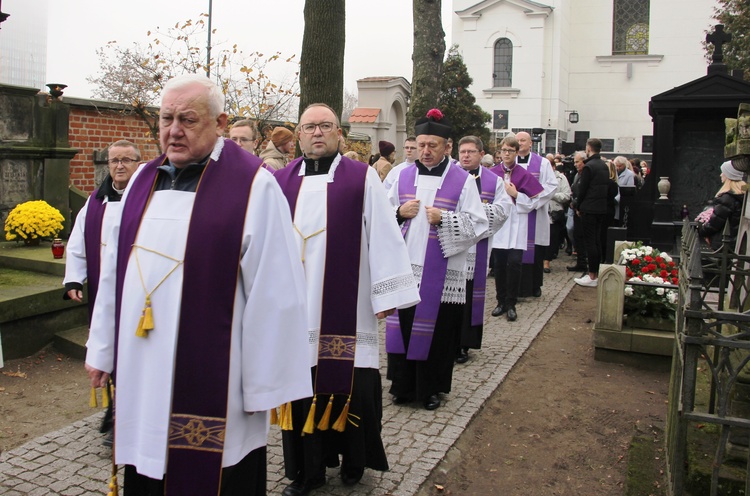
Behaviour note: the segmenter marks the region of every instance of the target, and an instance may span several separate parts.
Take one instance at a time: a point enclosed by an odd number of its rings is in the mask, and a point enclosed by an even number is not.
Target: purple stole
[[[448,261],[443,255],[438,237],[437,226],[431,224],[426,250],[422,278],[419,290],[421,301],[416,307],[413,325],[408,347],[404,342],[397,313],[386,318],[386,349],[387,353],[406,354],[408,360],[425,361],[428,357],[444,287]],[[439,188],[432,206],[455,212],[468,173],[458,166],[448,165],[441,188]],[[416,187],[417,165],[412,165],[400,171],[398,191],[400,204],[416,198]],[[406,235],[410,223],[408,219],[402,226],[402,234]]]
[[[535,244],[535,236],[537,216],[537,211],[536,209],[528,213],[528,230],[527,247],[523,254],[522,263],[527,264],[534,264]],[[542,161],[542,157],[536,153],[530,152],[529,161],[525,169],[539,182],[540,176],[540,172]],[[522,167],[523,167],[523,164],[518,164]]]
[[[218,494],[221,480],[221,468],[226,422],[232,318],[245,218],[252,184],[260,165],[260,160],[237,147],[225,146],[218,161],[208,160],[197,190],[189,226],[183,269],[183,287],[175,362],[166,472],[165,478],[166,494]],[[128,262],[142,218],[154,189],[159,165],[165,163],[167,156],[163,155],[145,165],[132,185],[123,208],[117,262],[115,343],[118,339],[124,280]],[[204,301],[208,293],[211,302]],[[135,332],[134,328],[123,332]]]
[[[342,156],[334,174],[334,181],[327,183],[326,252],[317,369],[314,392],[324,394],[351,394],[356,344],[357,308],[363,215],[366,177],[369,166]],[[279,183],[289,203],[293,220],[295,212],[297,200],[304,176],[299,176],[300,168],[305,165],[301,156],[286,167],[275,172],[274,177]]]
[[[84,228],[84,242],[86,254],[87,279],[88,291],[89,323],[90,323],[97,294],[100,274],[101,252],[101,241],[103,221],[103,217],[106,209],[106,205],[103,198],[99,199],[96,197],[98,189],[93,192],[88,203]]]
[[[474,282],[472,296],[471,325],[474,326],[482,325],[484,320],[484,311],[487,273],[488,254],[489,238],[485,238],[476,243],[476,252],[474,276]],[[497,175],[487,169],[481,171],[477,179],[481,199],[483,203],[493,203],[495,198],[497,179]]]

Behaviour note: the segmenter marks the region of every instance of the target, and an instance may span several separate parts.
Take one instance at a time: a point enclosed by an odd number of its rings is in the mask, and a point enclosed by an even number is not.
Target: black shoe
[[[510,307],[507,311],[507,320],[511,322],[516,321],[517,317],[517,313],[515,307]]]
[[[505,306],[497,305],[493,310],[491,313],[492,316],[497,317],[501,315],[506,312]]]
[[[463,364],[467,362],[469,359],[468,348],[462,347],[459,352],[456,358],[455,357],[455,362],[459,364]]]
[[[551,268],[543,268],[543,272],[546,273],[551,273]]]
[[[412,401],[410,398],[397,396],[393,395],[393,404],[399,405],[408,403]]]
[[[325,485],[326,481],[325,476],[307,481],[298,481],[296,480],[286,487],[281,494],[284,496],[306,496],[310,494],[310,492]]]
[[[487,277],[489,277],[494,278],[495,276],[494,269],[490,269],[488,274]]]
[[[430,410],[434,410],[440,407],[440,401],[438,395],[435,394],[430,396],[424,401],[424,405],[425,409]]]
[[[565,268],[569,271],[576,272],[580,272],[587,271],[587,266],[579,264],[575,264],[577,265],[568,266]]]
[[[361,479],[363,475],[364,471],[364,467],[352,468],[354,467],[345,467],[342,463],[342,466],[340,474],[343,484],[347,486],[352,486],[358,483]]]
[[[533,290],[532,295],[533,297],[537,298],[541,297],[542,293],[541,288],[537,288]]]

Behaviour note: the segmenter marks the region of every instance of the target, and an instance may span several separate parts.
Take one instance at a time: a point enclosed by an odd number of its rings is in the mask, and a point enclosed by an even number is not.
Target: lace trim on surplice
[[[446,258],[457,254],[467,249],[467,241],[475,238],[474,225],[468,213],[460,212],[443,211],[441,215],[441,224],[437,227],[438,236],[443,253]]]

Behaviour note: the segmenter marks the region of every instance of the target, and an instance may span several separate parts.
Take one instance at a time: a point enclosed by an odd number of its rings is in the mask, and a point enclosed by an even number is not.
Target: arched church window
[[[614,0],[613,9],[613,38],[612,55],[644,55],[648,54],[650,0]]]
[[[501,38],[495,42],[494,49],[493,82],[493,87],[512,87],[512,82],[513,44],[508,38]]]

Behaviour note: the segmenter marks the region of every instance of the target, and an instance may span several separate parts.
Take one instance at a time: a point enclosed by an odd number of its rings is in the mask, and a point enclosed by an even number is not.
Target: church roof
[[[360,123],[374,123],[377,119],[381,109],[377,108],[357,107],[353,111],[348,121],[351,123],[357,122]]]
[[[394,79],[398,79],[401,77],[399,76],[373,76],[371,77],[367,77],[357,80],[360,81],[376,82],[379,81],[389,81]]]
[[[536,1],[528,0],[483,0],[465,9],[455,12],[458,16],[464,18],[481,16],[483,12],[499,4],[505,3],[510,4],[522,9],[526,14],[533,15],[549,15],[554,10],[553,6],[547,5]]]

